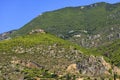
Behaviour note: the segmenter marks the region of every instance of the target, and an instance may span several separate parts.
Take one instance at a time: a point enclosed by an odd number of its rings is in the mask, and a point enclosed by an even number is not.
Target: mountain
[[[53,11],[43,13],[43,14],[35,18],[20,29],[7,32],[0,34],[0,80],[17,80],[15,79],[24,80],[42,80],[40,79],[47,80],[91,80],[113,80],[120,79],[120,56],[119,58],[120,52],[120,26],[120,3],[112,4],[101,2],[102,3],[97,3],[89,5],[77,7],[69,7]]]
[[[106,62],[103,57],[97,56],[96,57],[92,55],[91,54],[87,55],[87,50],[77,45],[59,38],[48,33],[47,33],[40,29],[41,30],[35,30],[26,35],[17,37],[12,39],[0,41],[0,70],[1,68],[0,79],[3,80],[14,80],[18,79],[29,80],[34,80],[44,79],[55,80],[57,79],[62,80],[66,80],[77,79],[80,77],[86,79],[100,79],[104,78],[105,79],[109,78],[109,79],[114,77],[113,73],[118,76],[120,75],[119,71],[120,71],[118,67],[114,66],[112,69],[112,65]]]
[[[97,3],[85,6],[75,7],[68,7],[61,9],[53,11],[43,13],[43,14],[35,18],[17,31],[10,36],[18,36],[26,34],[30,32],[31,30],[38,29],[40,28],[45,30],[45,31],[58,36],[64,39],[66,39],[76,43],[84,47],[96,47],[101,45],[105,43],[106,42],[114,40],[120,38],[120,3],[112,4],[107,3],[103,2],[99,2],[101,3]]]

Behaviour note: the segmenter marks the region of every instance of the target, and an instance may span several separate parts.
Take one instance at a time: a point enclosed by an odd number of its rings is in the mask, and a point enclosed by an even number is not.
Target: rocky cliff
[[[0,35],[0,40],[11,39],[10,35],[17,31],[18,30],[13,30],[11,31],[5,32],[1,34]]]

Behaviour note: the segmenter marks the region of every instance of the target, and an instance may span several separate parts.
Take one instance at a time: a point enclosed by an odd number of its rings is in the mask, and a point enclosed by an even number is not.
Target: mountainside
[[[65,39],[72,41],[84,47],[95,47],[101,45],[106,42],[114,40],[120,38],[120,3],[112,4],[101,2],[102,3],[97,3],[85,6],[75,7],[69,7],[53,11],[49,12],[46,12],[39,16],[34,19],[24,26],[14,33],[13,32],[12,36],[16,36],[23,35],[28,33],[32,30],[41,28],[48,32],[52,34],[54,34]]]
[[[89,5],[77,7],[69,7],[53,11],[43,13],[43,14],[38,16],[21,28],[20,29],[7,32],[0,34],[0,80],[17,80],[15,79],[24,80],[115,80],[120,79],[120,3],[112,4],[101,2],[102,3],[97,3]]]
[[[96,49],[94,50],[96,51],[100,53],[102,53],[100,54],[110,59],[109,61],[113,64],[120,67],[120,55],[119,57],[120,53],[120,39],[116,40],[112,42],[109,42],[105,44],[104,45],[99,47]]]
[[[105,61],[103,57],[97,57],[89,55],[86,55],[86,49],[82,48],[79,47],[79,46],[67,41],[61,39],[49,34],[44,32],[40,33],[35,33],[37,32],[32,31],[33,33],[19,37],[14,38],[12,39],[1,41],[0,42],[0,70],[1,68],[0,79],[3,80],[14,80],[18,79],[29,80],[37,80],[41,79],[54,80],[58,79],[61,80],[69,80],[73,79],[82,78],[87,79],[87,78],[92,80],[96,78],[97,79],[108,78],[112,78],[115,76],[112,74],[116,73],[118,79],[120,74],[119,72],[120,70],[116,67],[112,68],[112,65],[111,65]]]
[[[68,42],[58,38],[52,35],[44,33],[34,33],[32,34],[23,36],[14,38],[15,39],[5,40],[0,42],[0,65],[1,71],[0,77],[1,79],[3,78],[6,80],[14,80],[18,79],[15,77],[20,77],[24,78],[28,80],[32,80],[36,78],[34,77],[43,78],[53,78],[52,76],[52,72],[54,77],[55,76],[54,73],[56,74],[60,74],[65,72],[66,67],[70,64],[76,61],[74,58],[78,58],[79,56],[80,58],[81,52],[79,52],[77,46]],[[42,69],[36,64],[38,64],[43,67]],[[73,57],[73,60],[69,60],[72,59]],[[48,71],[49,69],[49,73]],[[75,56],[76,54],[76,57]]]

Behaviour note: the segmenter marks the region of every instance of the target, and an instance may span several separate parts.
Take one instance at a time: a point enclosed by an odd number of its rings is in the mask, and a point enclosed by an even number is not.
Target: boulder
[[[79,71],[77,67],[77,64],[72,64],[70,65],[69,65],[66,71],[69,73],[74,73],[72,74],[76,73],[79,73]]]

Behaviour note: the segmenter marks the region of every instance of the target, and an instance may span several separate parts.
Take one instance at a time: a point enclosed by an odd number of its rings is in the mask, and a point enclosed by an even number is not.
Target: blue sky
[[[21,28],[23,26],[31,20],[37,16],[43,13],[43,12],[50,11],[58,9],[65,7],[74,6],[81,6],[90,4],[98,2],[106,2],[113,3],[120,2],[120,0],[0,0],[0,33],[2,33],[10,30],[17,29]]]

